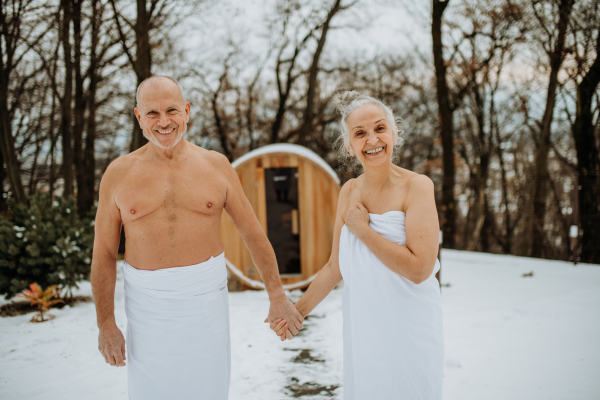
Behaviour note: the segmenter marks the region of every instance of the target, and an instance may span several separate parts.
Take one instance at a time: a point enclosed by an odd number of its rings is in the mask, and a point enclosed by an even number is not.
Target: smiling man
[[[227,277],[220,231],[222,210],[229,213],[250,252],[267,288],[270,300],[269,322],[279,318],[287,320],[292,334],[300,330],[303,319],[285,295],[280,281],[274,252],[243,191],[236,173],[226,158],[217,152],[205,150],[184,140],[191,109],[178,83],[169,77],[155,76],[144,81],[138,86],[135,114],[149,143],[136,151],[115,160],[107,169],[100,184],[91,277],[99,331],[99,350],[109,365],[124,366],[127,356],[129,399],[227,399],[230,373],[230,352]],[[116,264],[121,224],[125,228],[126,248],[123,270],[127,321],[127,342],[116,324],[114,314],[114,292],[116,281]]]

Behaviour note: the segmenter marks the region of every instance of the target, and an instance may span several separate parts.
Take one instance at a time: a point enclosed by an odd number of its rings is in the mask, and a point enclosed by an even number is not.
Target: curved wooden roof
[[[279,144],[273,144],[264,146],[249,152],[232,162],[232,166],[236,168],[245,162],[255,157],[266,154],[277,153],[288,153],[298,155],[307,158],[321,167],[331,176],[338,185],[340,184],[340,180],[334,170],[316,153],[306,147],[294,144],[281,143]]]

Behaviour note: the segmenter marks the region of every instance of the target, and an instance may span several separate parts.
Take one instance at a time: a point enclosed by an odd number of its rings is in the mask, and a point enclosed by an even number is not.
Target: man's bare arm
[[[116,267],[117,255],[120,237],[121,219],[119,210],[114,201],[117,172],[112,164],[105,173],[100,184],[98,209],[96,214],[94,246],[90,278],[95,302],[99,332],[99,349],[106,361],[112,365],[121,366],[125,365],[125,342],[122,334],[116,324],[114,313],[114,296],[116,281]]]
[[[248,200],[245,195],[237,174],[227,159],[219,154],[221,164],[227,180],[227,191],[225,209],[231,217],[237,229],[250,252],[252,259],[262,278],[271,301],[271,309],[267,318],[270,323],[277,318],[283,318],[288,322],[291,333],[295,335],[302,325],[303,318],[286,296],[280,280],[275,253]]]

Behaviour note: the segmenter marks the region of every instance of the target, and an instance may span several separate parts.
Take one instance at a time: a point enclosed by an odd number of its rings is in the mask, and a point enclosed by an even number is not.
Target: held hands
[[[125,340],[122,333],[116,325],[100,328],[98,340],[99,343],[98,348],[105,359],[105,362],[110,364],[112,366],[125,366],[126,355],[125,344]]]
[[[351,206],[344,217],[344,221],[346,226],[354,235],[358,237],[360,233],[364,228],[368,226],[370,220],[368,211],[360,201],[356,201],[354,206]]]
[[[280,325],[285,327],[284,329],[280,328],[276,330],[276,332],[281,331],[279,335],[282,341],[286,339],[292,340],[293,335],[297,334],[302,327],[304,319],[293,304],[289,301],[285,295],[278,297],[273,299],[272,298],[268,317],[263,321],[270,324],[271,329],[275,330],[274,328]]]

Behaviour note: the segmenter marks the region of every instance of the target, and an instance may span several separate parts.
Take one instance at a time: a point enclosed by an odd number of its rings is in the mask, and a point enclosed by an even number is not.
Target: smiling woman
[[[403,120],[394,117],[390,109],[378,100],[354,91],[337,93],[334,100],[340,119],[341,132],[338,141],[338,154],[362,166],[365,172],[357,178],[349,180],[340,191],[333,235],[331,257],[295,306],[305,318],[343,278],[345,284],[342,305],[344,321],[344,399],[351,400],[386,399],[395,398],[441,400],[444,351],[439,283],[435,276],[440,267],[437,261],[439,227],[432,180],[427,177],[396,166],[392,161],[402,142]],[[274,321],[271,326],[283,340],[286,334],[283,322]]]
[[[332,103],[336,108],[340,123],[341,133],[334,144],[334,149],[337,157],[341,164],[346,166],[347,168],[357,170],[361,168],[361,162],[353,153],[348,150],[347,143],[349,142],[350,132],[348,118],[353,111],[364,105],[368,104],[379,108],[385,115],[384,119],[378,119],[375,123],[380,123],[390,130],[395,123],[396,133],[396,140],[392,146],[392,163],[396,163],[399,159],[400,151],[404,142],[405,123],[401,117],[395,117],[391,109],[377,99],[362,94],[353,90],[341,90],[333,98]],[[351,132],[354,134],[364,133],[364,130]],[[382,130],[382,127],[377,128]],[[363,129],[366,127],[359,127]]]

